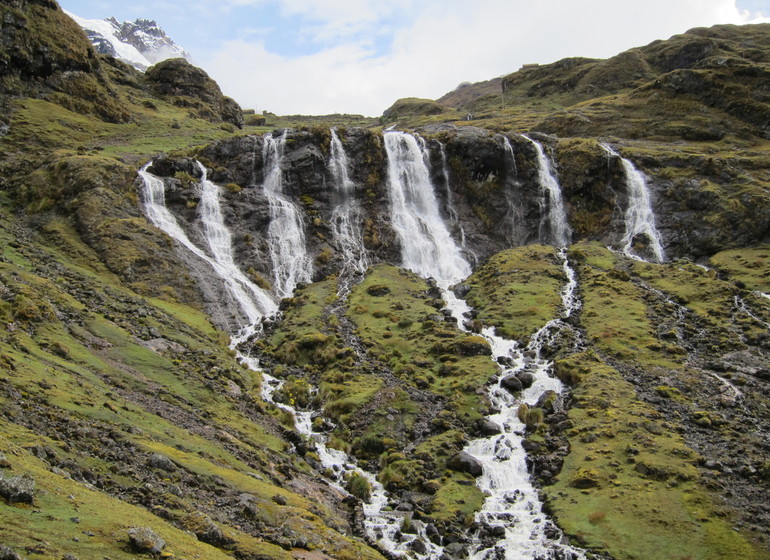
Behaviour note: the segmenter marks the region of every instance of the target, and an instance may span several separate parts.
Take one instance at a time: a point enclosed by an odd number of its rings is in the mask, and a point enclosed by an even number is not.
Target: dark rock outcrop
[[[472,456],[465,452],[461,452],[451,457],[447,462],[447,467],[456,471],[468,473],[475,477],[481,476],[483,473],[483,468],[481,463]]]
[[[158,95],[171,98],[172,102],[179,106],[188,107],[196,111],[197,115],[213,122],[221,121],[231,123],[239,128],[243,127],[243,115],[240,106],[232,99],[223,95],[217,83],[203,70],[194,66],[182,57],[163,61],[149,68],[146,72],[145,77]]]

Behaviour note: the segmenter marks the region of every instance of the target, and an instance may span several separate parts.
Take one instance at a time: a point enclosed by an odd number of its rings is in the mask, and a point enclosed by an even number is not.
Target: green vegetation
[[[475,271],[465,283],[472,288],[467,295],[468,303],[478,311],[478,320],[485,325],[494,325],[501,336],[520,341],[524,341],[547,322],[558,314],[561,303],[560,290],[566,280],[554,247],[532,245],[504,251],[495,255]]]
[[[545,489],[549,508],[563,528],[583,545],[596,550],[606,550],[616,558],[665,558],[689,556],[695,558],[758,557],[752,547],[734,531],[725,517],[726,512],[716,507],[701,483],[696,465],[700,459],[673,430],[666,429],[667,419],[654,409],[639,400],[633,387],[618,372],[595,355],[587,353],[576,355],[562,362],[562,367],[581,371],[581,381],[572,392],[573,402],[569,417],[575,427],[567,432],[571,448],[557,481]]]
[[[399,99],[380,120],[345,114],[313,117],[247,113],[242,131],[239,110],[199,71],[179,62],[145,76],[90,49],[83,34],[57,9],[43,2],[0,6],[3,26],[0,165],[0,541],[33,556],[132,559],[128,530],[136,526],[165,540],[161,558],[383,558],[354,534],[352,504],[322,480],[312,442],[298,441],[290,414],[260,399],[261,375],[238,364],[226,333],[214,327],[204,312],[204,298],[169,240],[141,217],[135,168],[162,152],[180,160],[211,152],[211,141],[294,126],[315,148],[309,161],[329,156],[330,126],[375,128],[394,121],[402,128],[451,122],[499,132],[538,131],[562,136],[550,140],[576,239],[604,241],[622,206],[622,168],[602,152],[600,136],[652,175],[663,210],[700,227],[678,231],[672,253],[710,259],[711,271],[684,259],[660,265],[628,259],[593,241],[581,241],[568,251],[579,278],[582,308],[568,320],[578,346],[553,344],[554,373],[569,387],[565,412],[551,410],[556,400],[519,408],[548,510],[575,542],[615,558],[768,558],[764,504],[770,468],[766,445],[768,325],[770,321],[770,248],[745,241],[766,239],[770,157],[764,124],[768,121],[767,72],[770,26],[699,30],[601,61],[575,58],[521,71],[481,85],[466,85],[439,100]],[[414,274],[383,262],[372,267],[342,302],[335,276],[299,288],[252,346],[266,372],[285,381],[275,400],[321,413],[312,426],[371,470],[386,488],[415,508],[402,524],[410,532],[419,518],[454,536],[470,528],[485,496],[455,461],[490,409],[483,388],[498,371],[479,329],[488,326],[522,343],[558,313],[564,274],[554,248],[532,245],[490,255],[466,282],[476,314],[465,333],[445,316],[439,290]],[[503,186],[526,182],[533,169],[515,144],[516,177],[486,155],[501,139],[478,131],[478,155],[444,129],[434,137],[444,142],[462,213],[477,220],[469,238],[488,235],[487,255],[505,236],[497,228]],[[385,203],[382,136],[371,134],[354,159],[366,206],[365,243],[384,262],[394,255],[392,231],[378,223]],[[333,274],[335,261],[318,191],[300,192],[319,274]],[[223,163],[211,161],[228,198],[248,199],[250,185],[234,181]],[[358,501],[371,498],[370,482],[353,474],[343,484]],[[167,84],[166,72],[198,76],[183,96]],[[190,194],[196,178],[188,171],[173,170],[182,191]],[[249,233],[243,242],[258,254],[260,241]],[[255,265],[247,272],[259,285],[268,286]]]

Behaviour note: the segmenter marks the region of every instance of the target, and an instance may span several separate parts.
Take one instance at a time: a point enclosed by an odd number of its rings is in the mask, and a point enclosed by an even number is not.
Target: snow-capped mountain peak
[[[155,21],[146,19],[138,19],[133,22],[119,22],[114,17],[105,19],[88,19],[82,18],[70,12],[64,11],[82,27],[98,52],[111,55],[128,63],[139,69],[143,70],[160,61],[170,58],[183,58],[190,59],[190,54],[171,40]]]

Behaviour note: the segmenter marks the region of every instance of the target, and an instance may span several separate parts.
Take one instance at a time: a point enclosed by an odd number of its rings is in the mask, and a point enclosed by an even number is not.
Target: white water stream
[[[600,144],[610,157],[620,158],[624,170],[626,181],[628,204],[625,214],[625,233],[621,241],[622,251],[628,256],[639,259],[639,256],[633,253],[633,240],[637,235],[644,234],[649,239],[650,247],[657,262],[661,263],[665,260],[665,256],[661,237],[655,225],[655,217],[651,203],[649,189],[644,175],[635,167],[631,161],[619,155],[613,148],[606,144]]]
[[[361,225],[362,217],[362,210],[355,196],[355,185],[349,176],[349,169],[348,159],[342,143],[336,132],[332,127],[331,132],[331,152],[328,164],[334,181],[334,187],[338,198],[331,219],[332,234],[336,245],[343,257],[343,266],[340,274],[345,277],[355,274],[363,274],[368,266],[368,260],[363,240],[363,233]]]
[[[514,196],[518,182],[517,180],[518,172],[514,151],[509,138],[505,135],[501,135],[503,140],[504,160],[506,170],[504,188],[504,194],[507,206],[507,210],[503,222],[509,230],[506,238],[510,245],[518,245],[527,240],[521,238],[521,232],[517,232],[517,227],[519,223],[523,218],[523,210],[517,206]]]
[[[388,177],[391,214],[394,228],[401,244],[403,266],[424,277],[434,277],[440,287],[447,288],[471,274],[471,267],[463,257],[460,250],[453,240],[439,213],[438,205],[430,178],[430,172],[417,139],[412,135],[397,131],[384,133],[385,145],[388,158]]]
[[[543,196],[543,201],[541,205],[541,220],[539,236],[541,244],[549,242],[558,247],[565,247],[571,242],[572,231],[569,225],[562,197],[561,187],[556,176],[553,164],[540,143],[524,135],[523,137],[532,143],[536,150],[538,171],[538,178]],[[548,225],[548,234],[544,231]]]
[[[505,537],[491,549],[474,551],[474,558],[534,559],[539,558],[584,558],[582,553],[548,538],[544,531],[548,522],[542,512],[537,492],[531,484],[521,443],[524,428],[517,416],[519,402],[534,402],[545,390],[561,390],[559,382],[548,374],[550,363],[539,356],[546,337],[561,324],[557,318],[535,334],[526,349],[498,337],[488,328],[483,333],[491,343],[495,357],[504,356],[512,359],[513,366],[505,373],[527,371],[535,376],[535,384],[516,399],[497,384],[490,389],[490,400],[501,412],[489,418],[503,428],[500,435],[471,441],[466,450],[482,463],[484,471],[477,484],[490,495],[476,519],[485,525],[504,527]],[[465,303],[454,296],[449,287],[465,278],[471,270],[441,219],[423,152],[413,136],[398,132],[390,132],[384,136],[389,163],[389,187],[394,225],[401,241],[404,266],[425,277],[434,277],[460,326],[469,310]],[[233,261],[230,235],[224,222],[219,204],[219,189],[202,175],[200,209],[203,231],[213,258],[192,243],[165,206],[163,181],[143,169],[139,172],[145,182],[145,210],[153,223],[195,254],[211,265],[252,323],[232,339],[233,349],[252,335],[265,314],[276,312],[275,302],[244,276]],[[372,497],[364,507],[366,531],[370,539],[394,556],[412,556],[422,559],[439,559],[444,550],[426,538],[424,525],[416,521],[417,535],[403,535],[400,530],[405,513],[387,510],[388,499],[384,489],[374,476],[359,469],[347,455],[326,446],[326,436],[312,432],[311,413],[275,403],[295,416],[298,431],[313,441],[324,472],[331,473],[329,482],[342,491],[345,477],[353,471],[366,477],[372,488]],[[291,203],[281,195],[280,162],[286,133],[279,140],[266,136],[263,157],[266,167],[264,189],[270,200],[272,219],[281,223],[285,243],[290,247],[301,246],[304,259],[304,232],[290,222],[301,223],[299,214],[286,209]],[[561,252],[568,281],[563,294],[564,318],[578,306],[575,296],[575,276]],[[284,276],[276,278],[286,280],[277,293],[290,293],[307,269],[293,263]],[[269,403],[282,382],[263,373],[262,396]],[[260,368],[257,360],[248,356],[239,357],[254,370]],[[271,245],[271,257],[278,259],[284,247]],[[424,546],[424,552],[415,552],[413,544],[418,538]]]
[[[495,335],[493,328],[487,328],[482,333],[492,346],[494,359],[504,357],[512,360],[513,366],[503,372],[503,376],[526,371],[535,377],[535,383],[517,398],[501,387],[499,382],[490,388],[489,396],[492,406],[501,411],[488,418],[501,427],[501,434],[471,441],[465,450],[482,464],[483,472],[476,484],[489,495],[475,520],[489,527],[504,527],[505,537],[490,549],[474,551],[474,559],[527,559],[561,557],[584,558],[583,553],[546,537],[547,518],[543,513],[537,490],[533,487],[526,465],[526,454],[522,446],[525,427],[518,418],[518,406],[524,402],[534,404],[546,390],[561,391],[561,383],[549,374],[551,363],[540,356],[540,351],[549,334],[563,325],[561,318],[551,321],[535,334],[526,348],[520,348],[516,342],[505,340]],[[441,289],[448,306],[461,328],[470,311],[466,303],[455,296],[449,287],[467,276],[469,267],[438,217],[438,211],[424,158],[419,155],[419,144],[412,136],[402,132],[389,132],[384,135],[389,165],[389,184],[394,225],[401,241],[404,265],[424,277],[433,277]],[[562,294],[564,309],[563,318],[568,317],[578,306],[575,275],[566,258],[566,251],[561,251],[565,272],[569,280]]]
[[[278,297],[282,299],[291,296],[298,283],[312,281],[312,263],[307,254],[303,218],[300,210],[283,192],[283,183],[282,162],[286,140],[286,129],[277,140],[271,133],[263,138],[263,162],[264,168],[263,191],[269,202],[270,222],[268,229],[268,246],[273,269],[273,288]]]
[[[148,172],[149,163],[138,172],[143,181],[144,186],[143,193],[145,213],[153,224],[195,255],[210,265],[216,274],[223,282],[228,292],[249,321],[243,327],[247,328],[258,323],[264,315],[274,313],[278,307],[269,294],[251,282],[238,268],[233,261],[230,243],[230,235],[224,224],[218,202],[218,187],[206,179],[206,169],[200,165],[203,175],[200,185],[201,197],[199,210],[204,227],[204,234],[208,242],[213,258],[206,253],[192,242],[165,205],[165,187],[162,180]]]

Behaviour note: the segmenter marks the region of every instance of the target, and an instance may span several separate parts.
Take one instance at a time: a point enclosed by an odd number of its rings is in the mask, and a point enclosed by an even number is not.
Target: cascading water
[[[650,243],[650,247],[657,262],[663,262],[665,258],[661,237],[655,225],[655,217],[651,204],[649,190],[645,177],[634,165],[631,161],[619,155],[613,148],[606,144],[600,144],[610,157],[616,157],[620,159],[625,173],[628,201],[628,205],[625,215],[625,234],[621,241],[622,251],[628,256],[639,259],[633,252],[633,246],[634,238],[639,235],[646,235]]]
[[[545,391],[562,392],[562,383],[550,374],[552,363],[541,356],[541,350],[553,334],[566,327],[565,321],[580,305],[576,295],[576,276],[566,257],[566,249],[559,252],[568,281],[562,292],[562,316],[550,321],[532,336],[528,345],[522,348],[516,342],[503,339],[495,334],[494,328],[485,328],[481,334],[491,343],[493,359],[501,359],[512,364],[501,373],[499,380],[489,388],[489,399],[494,409],[500,410],[486,419],[500,427],[500,434],[472,440],[464,450],[482,463],[483,473],[476,484],[489,495],[475,519],[486,531],[502,528],[504,535],[495,545],[489,548],[478,546],[471,556],[475,560],[514,560],[556,558],[584,559],[585,555],[581,551],[560,543],[561,532],[545,517],[537,491],[531,483],[522,442],[526,426],[518,417],[519,406],[524,403],[532,406]],[[506,376],[528,373],[534,377],[534,383],[516,397],[502,387],[502,381]],[[470,311],[466,303],[450,294],[446,295],[448,306],[460,326]]]
[[[522,210],[518,208],[514,197],[514,193],[518,184],[517,178],[518,172],[514,151],[509,138],[502,134],[504,154],[504,160],[506,168],[504,194],[507,205],[507,211],[503,222],[510,228],[510,232],[507,238],[510,244],[514,245],[519,243],[523,232],[518,232],[517,228],[523,216]]]
[[[307,254],[303,220],[299,208],[283,194],[283,177],[281,164],[287,136],[286,129],[277,140],[272,134],[264,136],[263,153],[264,172],[263,191],[269,202],[270,222],[268,229],[268,246],[273,269],[273,288],[279,298],[290,297],[298,283],[312,281],[312,263]]]
[[[224,222],[219,202],[219,188],[207,179],[205,168],[199,163],[202,174],[199,211],[203,227],[203,233],[213,257],[209,256],[192,242],[165,205],[165,187],[163,181],[147,171],[150,162],[138,172],[144,183],[143,195],[145,212],[154,225],[166,233],[199,258],[209,264],[223,281],[249,322],[231,339],[231,346],[238,354],[238,358],[251,369],[262,373],[261,393],[264,400],[292,413],[299,432],[313,442],[321,464],[321,471],[329,474],[329,483],[342,492],[345,477],[354,472],[368,479],[371,489],[371,497],[363,507],[366,520],[365,524],[369,537],[391,553],[401,555],[407,553],[410,542],[416,538],[402,538],[400,531],[403,514],[383,511],[388,501],[384,487],[372,474],[362,470],[344,452],[327,447],[325,435],[312,432],[312,411],[301,411],[275,401],[274,394],[283,382],[261,371],[258,360],[239,351],[239,346],[256,333],[263,316],[277,312],[277,305],[266,293],[248,280],[234,263],[231,246],[231,236]],[[422,531],[419,535],[425,543],[426,553],[418,555],[419,558],[439,558],[442,549],[429,542]]]
[[[501,426],[502,434],[472,441],[464,450],[482,463],[483,473],[476,483],[490,495],[476,518],[483,525],[503,528],[505,535],[492,549],[476,550],[475,557],[480,559],[491,558],[532,559],[544,557],[585,558],[582,553],[548,537],[561,534],[556,528],[545,520],[538,494],[531,483],[521,442],[524,427],[517,415],[519,402],[533,402],[546,390],[561,391],[560,381],[546,374],[552,365],[539,354],[548,334],[564,325],[558,318],[538,331],[526,349],[520,349],[516,343],[496,337],[492,328],[485,329],[482,334],[490,341],[495,359],[499,357],[513,358],[514,365],[508,373],[526,371],[534,375],[535,383],[517,400],[498,384],[490,389],[490,400],[499,413],[489,418]],[[419,143],[411,136],[401,132],[387,132],[384,137],[389,161],[389,184],[394,225],[402,244],[401,249],[405,267],[411,268],[424,277],[435,278],[458,325],[462,325],[470,310],[465,302],[457,298],[448,287],[463,279],[470,270],[439,218],[437,206],[425,161],[419,152]],[[569,280],[562,294],[563,318],[567,317],[579,306],[575,294],[576,278],[566,258],[566,251],[561,251],[565,272]],[[437,558],[431,552],[427,558]]]
[[[541,207],[540,241],[544,243],[548,241],[558,247],[563,247],[568,245],[571,239],[572,231],[569,225],[564,205],[560,186],[551,162],[540,143],[526,136],[522,136],[531,142],[535,148],[537,157],[538,179],[543,195],[543,203]],[[546,224],[548,224],[548,235],[543,234]]]
[[[214,258],[208,255],[192,242],[165,205],[165,186],[163,181],[146,170],[152,163],[148,163],[138,173],[142,179],[144,186],[143,193],[145,213],[153,224],[212,267],[248,321],[243,327],[247,329],[259,322],[264,315],[274,313],[277,309],[276,304],[266,292],[251,282],[237,267],[233,261],[230,244],[230,237],[224,225],[219,207],[217,186],[206,179],[206,169],[199,164],[202,171],[200,211],[205,235]]]
[[[271,297],[263,290],[250,281],[234,262],[232,251],[232,240],[230,232],[224,223],[219,201],[219,187],[207,179],[207,170],[200,162],[196,162],[202,174],[200,184],[201,196],[198,206],[198,210],[203,226],[205,237],[214,260],[221,266],[220,276],[233,286],[233,294],[246,314],[251,324],[257,324],[263,316],[277,313],[277,306]]]
[[[352,274],[363,274],[368,266],[368,259],[364,245],[361,224],[362,213],[361,208],[355,197],[355,184],[349,177],[347,156],[342,143],[335,130],[331,128],[331,152],[328,164],[331,172],[338,199],[331,217],[331,224],[333,237],[338,249],[343,256],[343,263],[341,275],[346,277]]]
[[[438,205],[430,178],[430,172],[419,144],[415,137],[404,132],[392,131],[384,134],[386,152],[388,159],[388,178],[391,213],[394,228],[400,240],[403,266],[424,277],[433,277],[440,287],[446,288],[468,276],[472,269],[463,257],[440,216]]]
[[[459,238],[460,246],[464,252],[474,263],[478,262],[478,256],[466,245],[466,235],[464,227],[460,222],[458,212],[457,212],[451,187],[448,162],[445,147],[441,142],[438,142],[440,149],[442,176],[444,184],[446,200],[445,207],[445,212],[448,219],[459,231]]]

